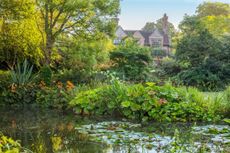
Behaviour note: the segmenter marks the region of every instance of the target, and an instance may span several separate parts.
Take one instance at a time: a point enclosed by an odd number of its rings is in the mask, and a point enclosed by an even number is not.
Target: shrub
[[[139,119],[143,121],[151,120],[164,121],[196,121],[211,120],[215,118],[214,114],[206,107],[201,105],[189,93],[186,97],[185,94],[189,90],[182,88],[177,88],[170,86],[172,85],[157,86],[152,83],[147,83],[147,85],[135,84],[137,85],[126,85],[119,82],[115,82],[111,85],[102,87],[91,90],[79,92],[76,97],[70,102],[70,106],[74,109],[76,113],[82,114],[95,115],[93,114],[102,115],[120,115],[132,119]]]
[[[40,78],[41,79],[43,79],[40,81],[44,81],[47,85],[49,85],[51,84],[52,76],[52,71],[50,67],[46,65],[47,66],[43,66],[40,70],[40,74],[39,72]]]
[[[30,66],[27,60],[25,60],[22,64],[18,63],[15,68],[11,71],[11,79],[12,83],[14,83],[18,85],[25,85],[32,82],[33,80],[33,76],[32,72],[33,70],[33,66]]]
[[[40,83],[39,88],[41,88],[37,91],[36,96],[36,102],[39,106],[47,108],[51,108],[66,109],[69,102],[73,94],[73,92],[74,86],[72,82],[68,81],[64,85],[61,81],[57,82],[55,86],[45,86],[47,85],[43,82]]]
[[[18,63],[12,71],[9,72],[10,76],[8,86],[6,86],[2,89],[1,98],[0,96],[1,104],[2,105],[17,105],[30,104],[34,102],[36,97],[36,94],[37,87],[34,82],[33,84],[34,79],[33,72],[32,74],[33,68],[34,67],[30,65],[26,59],[22,64]]]
[[[23,151],[19,142],[18,141],[14,141],[14,140],[5,136],[1,133],[0,134],[0,152],[3,153],[20,153],[18,152]]]
[[[174,59],[166,57],[167,58],[163,58],[159,66],[158,67],[159,71],[160,70],[159,76],[160,74],[160,77],[171,77],[176,75],[182,70],[182,66],[177,62]]]
[[[0,95],[2,91],[3,92],[4,89],[8,87],[10,83],[9,84],[10,78],[10,71],[4,71],[0,70]]]
[[[134,41],[129,39],[120,44],[114,51],[110,53],[110,58],[113,64],[111,68],[111,70],[116,72],[121,79],[127,81],[131,81],[140,82],[152,80],[151,71],[153,69],[152,64],[152,60],[151,55],[150,48],[145,47],[141,47]]]
[[[119,74],[120,78],[124,79],[122,80],[133,81],[144,81],[148,79],[150,74],[151,69],[150,68],[150,57],[141,53],[130,53],[123,51],[115,51],[117,52],[112,52],[110,57],[111,59],[114,63],[114,65],[112,69]]]
[[[38,89],[36,85],[31,83],[32,84],[20,85],[20,86],[15,84],[11,84],[7,89],[6,87],[2,93],[1,98],[0,96],[1,105],[18,105],[31,104],[35,102],[36,98],[36,93]]]

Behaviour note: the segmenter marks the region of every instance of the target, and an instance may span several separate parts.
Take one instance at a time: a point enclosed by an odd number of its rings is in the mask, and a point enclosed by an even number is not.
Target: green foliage
[[[157,67],[159,71],[158,73],[161,78],[164,77],[172,77],[178,74],[183,69],[183,65],[179,64],[175,59],[166,57],[167,58],[163,58],[161,61],[159,66]]]
[[[1,133],[0,134],[0,152],[3,153],[20,153],[18,152],[22,151],[20,143],[17,141],[15,141],[11,138],[9,138],[5,136]]]
[[[182,39],[179,43],[177,47],[176,57],[178,62],[187,64],[188,68],[178,74],[177,77],[184,85],[190,86],[194,86],[200,89],[205,90],[219,90],[224,88],[229,82],[229,80],[227,76],[230,72],[228,68],[229,67],[228,62],[224,60],[223,53],[224,53],[226,59],[230,59],[229,58],[227,51],[221,48],[226,48],[226,45],[222,43],[211,35],[207,30],[198,30],[197,33],[193,33],[185,36]]]
[[[45,82],[45,84],[50,85],[52,80],[52,74],[53,74],[51,69],[50,66],[46,65],[44,66],[40,69],[39,75],[40,79],[43,79],[41,80]]]
[[[73,38],[86,38],[96,40],[113,36],[115,32],[116,27],[116,23],[114,19],[119,12],[119,7],[120,1],[116,0],[84,1],[68,0],[64,1],[60,0],[51,1],[43,0],[37,0],[36,3],[37,9],[41,12],[42,22],[42,28],[44,27],[45,36],[46,36],[44,47],[45,58],[47,64],[51,64],[51,58],[55,52],[56,44],[61,36],[65,36]]]
[[[230,8],[229,4],[222,3],[218,2],[214,3],[210,2],[205,2],[197,8],[197,15],[191,16],[185,16],[184,19],[179,26],[182,32],[182,37],[177,45],[176,58],[178,63],[182,63],[187,66],[175,77],[176,81],[185,85],[190,86],[194,86],[200,89],[207,91],[207,90],[211,91],[222,90],[230,83],[229,77],[230,71],[229,61],[230,57],[229,52],[230,51],[229,44],[229,38],[228,34],[230,31],[229,21],[230,12]]]
[[[177,48],[176,57],[179,61],[184,62],[188,62],[190,67],[196,67],[205,63],[208,59],[213,58],[215,59],[215,55],[216,55],[221,52],[220,51],[221,46],[219,41],[212,36],[207,30],[202,30],[195,34],[191,34],[184,37],[182,39],[178,45]]]
[[[176,33],[176,30],[174,25],[172,24],[174,23],[168,22],[168,33],[171,34],[169,35],[173,37]],[[162,18],[158,20],[157,19],[156,26],[158,29],[163,31],[163,18]]]
[[[156,24],[153,22],[147,22],[143,28],[142,29],[143,31],[148,32],[153,32],[156,28]]]
[[[162,31],[163,31],[163,22],[162,18],[160,19],[158,19],[155,24],[155,22],[147,22],[143,28],[141,29],[144,31],[149,32],[153,32],[156,28]],[[168,23],[169,33],[172,37],[173,36],[176,34],[176,30],[173,24],[169,22]]]
[[[104,0],[96,1],[92,0],[88,1],[76,0],[57,0],[53,1],[41,0],[2,0],[0,4],[0,62],[5,64],[9,67],[13,67],[16,62],[25,58],[30,59],[30,61],[37,65],[41,62],[46,62],[46,64],[54,64],[62,55],[58,47],[63,46],[68,40],[62,43],[62,37],[67,37],[71,39],[77,38],[78,39],[85,38],[98,41],[98,40],[110,38],[114,37],[116,27],[116,23],[115,19],[119,12],[120,0]]]
[[[109,39],[103,39],[95,41],[96,40],[90,40],[81,39],[77,40],[68,40],[71,42],[64,47],[63,46],[64,55],[65,53],[63,60],[63,66],[67,69],[72,69],[77,72],[78,71],[84,71],[88,73],[89,73],[94,70],[97,70],[99,66],[100,65],[108,61],[109,59],[109,53],[114,47],[112,43]]]
[[[77,71],[73,69],[67,70],[69,69],[61,69],[63,70],[59,70],[56,74],[55,72],[53,79],[57,81],[65,82],[69,80],[75,83],[89,83],[90,81],[89,82],[91,75],[89,75],[89,72],[86,72],[82,70],[83,71]]]
[[[161,49],[154,49],[152,52],[152,56],[157,57],[165,57],[166,55],[166,51]]]
[[[9,84],[10,80],[9,82],[10,78],[10,71],[4,71],[0,70],[0,93],[6,88],[8,87],[10,83]]]
[[[91,90],[85,91],[78,93],[74,99],[70,102],[70,106],[74,109],[76,113],[91,115],[121,115],[128,118],[133,119],[138,119],[144,121],[150,120],[165,121],[197,121],[212,120],[217,117],[205,106],[200,104],[194,97],[196,96],[189,93],[188,89],[180,88],[176,88],[169,85],[161,86],[157,86],[152,83],[147,83],[147,85],[143,85],[139,84],[135,85],[125,85],[119,82],[115,82],[109,86],[105,86]]]
[[[224,119],[224,123],[225,122],[228,124],[230,124],[230,119]]]
[[[61,83],[63,82],[58,82],[54,85],[49,87],[44,84],[46,83],[42,82],[39,84],[40,88],[36,93],[36,102],[40,107],[47,108],[53,108],[62,109],[66,109],[68,105],[68,102],[72,99],[74,86],[70,81],[67,81],[66,84]]]
[[[36,98],[36,93],[38,89],[36,85],[32,84],[28,84],[21,86],[23,85],[18,86],[15,84],[10,85],[10,87],[6,88],[5,88],[1,94],[0,101],[1,101],[0,105],[9,105],[20,106],[26,104],[33,104],[35,102]]]
[[[30,0],[2,0],[0,3],[0,58],[0,62],[11,68],[18,62],[22,62],[25,58],[28,59],[35,64],[39,66],[40,59],[43,58],[43,54],[40,48],[42,41],[42,35],[37,26],[37,13],[35,9],[35,4]]]
[[[20,86],[21,84],[22,86],[32,82],[34,78],[33,77],[33,64],[31,67],[27,60],[25,60],[22,64],[20,63],[19,62],[11,72],[11,82]]]
[[[201,4],[197,7],[196,14],[197,12],[198,16],[202,17],[209,16],[219,16],[223,15],[224,16],[228,16],[230,13],[230,4],[226,3],[218,2],[205,2]]]
[[[151,79],[151,59],[150,52],[149,48],[141,47],[137,45],[135,41],[131,40],[127,40],[119,46],[114,51],[110,53],[110,59],[112,60],[113,64],[112,70],[116,72],[119,76],[121,79],[129,81],[145,81]]]
[[[197,15],[190,16],[186,15],[183,20],[179,26],[181,30],[183,35],[191,34],[191,33],[195,34],[196,33],[200,31],[198,30],[206,29],[216,38],[220,38],[225,34],[230,32],[230,28],[229,24],[230,20],[230,5],[228,4],[217,2],[206,2],[202,4],[197,8]]]

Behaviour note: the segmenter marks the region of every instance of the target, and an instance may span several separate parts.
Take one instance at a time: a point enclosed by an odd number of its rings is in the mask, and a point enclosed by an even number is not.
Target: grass
[[[221,115],[228,116],[230,117],[230,87],[228,87],[225,91],[219,92],[206,92],[202,93],[203,95],[203,100],[200,100],[204,103],[206,103],[206,104],[209,108],[209,110],[215,111],[217,113]]]

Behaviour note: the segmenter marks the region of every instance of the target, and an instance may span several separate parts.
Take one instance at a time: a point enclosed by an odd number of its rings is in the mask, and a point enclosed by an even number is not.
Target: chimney
[[[165,12],[163,19],[162,18],[163,22],[163,31],[166,35],[168,32],[168,17],[166,13]]]

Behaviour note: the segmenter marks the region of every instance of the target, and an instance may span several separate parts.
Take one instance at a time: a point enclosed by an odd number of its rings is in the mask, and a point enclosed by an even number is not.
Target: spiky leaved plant
[[[33,65],[30,65],[27,60],[24,60],[24,62],[22,64],[18,63],[17,64],[13,70],[11,70],[11,79],[12,83],[14,83],[18,85],[24,85],[30,83],[34,78],[32,73],[33,69]]]

